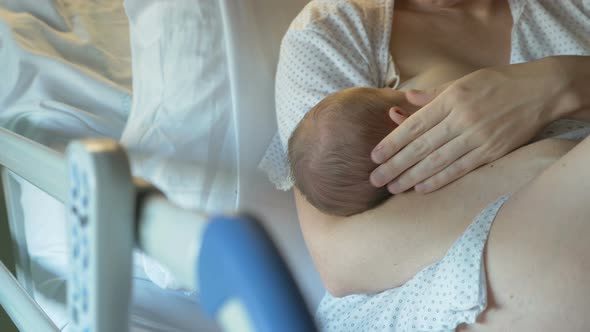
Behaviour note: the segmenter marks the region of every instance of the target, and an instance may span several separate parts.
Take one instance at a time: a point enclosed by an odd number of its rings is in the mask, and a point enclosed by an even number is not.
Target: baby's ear
[[[400,107],[395,106],[390,108],[389,113],[390,118],[398,125],[400,125],[406,120],[408,116]]]

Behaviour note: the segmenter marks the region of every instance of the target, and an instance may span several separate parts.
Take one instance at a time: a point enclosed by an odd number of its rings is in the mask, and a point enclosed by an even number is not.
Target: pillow
[[[260,217],[290,265],[311,306],[315,307],[323,293],[323,288],[304,244],[298,225],[292,194],[277,191],[257,166],[276,129],[274,105],[274,78],[281,39],[291,21],[308,1],[302,0],[277,1],[271,0],[204,0],[160,1],[126,0],[125,7],[129,17],[133,61],[133,107],[121,141],[136,153],[143,155],[134,159],[134,172],[152,181],[164,191],[170,199],[185,207],[196,208],[213,213],[230,210],[249,212]],[[176,287],[174,280],[166,270],[148,259],[144,266],[148,275],[162,287]],[[185,165],[182,175],[177,171],[179,165]]]
[[[229,78],[219,1],[197,1],[191,0],[159,1],[127,0],[124,4],[129,19],[133,75],[133,96],[131,112],[120,141],[137,156],[133,161],[134,173],[153,182],[173,200],[188,208],[195,208],[210,212],[215,211],[234,210],[236,201],[237,156],[236,152]],[[189,167],[196,164],[200,166],[198,170]]]
[[[4,64],[0,83],[0,126],[60,151],[70,140],[86,137],[120,137],[129,110],[131,74],[130,69],[130,57],[127,36],[127,23],[120,0],[107,0],[103,2],[11,0],[0,2],[0,63]],[[25,283],[33,285],[34,297],[59,327],[65,325],[68,317],[61,314],[65,291],[65,277],[67,269],[67,255],[65,211],[63,205],[34,186],[15,176],[14,193],[16,221],[24,229],[29,262],[24,261]],[[143,270],[136,265],[133,270],[143,276]]]
[[[305,0],[278,1],[274,0],[221,0],[221,4],[225,28],[228,61],[235,115],[237,126],[237,139],[239,151],[238,210],[250,212],[259,217],[272,236],[288,264],[310,307],[315,309],[325,291],[305,245],[298,223],[292,192],[279,191],[268,179],[265,173],[257,168],[277,128],[275,112],[274,80],[279,53],[280,43],[291,22],[309,1]]]

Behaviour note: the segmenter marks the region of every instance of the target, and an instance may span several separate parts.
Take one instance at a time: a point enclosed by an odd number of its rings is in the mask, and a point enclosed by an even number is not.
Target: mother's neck
[[[476,14],[489,14],[503,1],[491,0],[396,0],[396,6],[401,6],[410,9],[425,11],[450,10],[454,10],[467,11]]]

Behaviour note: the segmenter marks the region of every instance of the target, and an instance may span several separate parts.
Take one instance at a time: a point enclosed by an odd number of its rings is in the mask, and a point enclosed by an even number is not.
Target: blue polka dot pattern
[[[310,2],[294,21],[283,39],[276,78],[276,99],[278,132],[273,139],[259,166],[279,189],[287,190],[293,186],[286,158],[286,143],[297,124],[314,105],[329,94],[352,86],[386,87],[390,85],[386,77],[395,67],[389,63],[389,45],[393,15],[393,0],[317,0]],[[513,18],[511,63],[519,63],[554,55],[590,55],[590,0],[555,1],[551,0],[509,0]]]
[[[512,32],[512,44],[511,63],[520,63],[552,55],[590,55],[590,0],[555,1],[551,0],[535,1],[509,0],[512,10],[515,26]]]
[[[316,0],[307,5],[291,25],[282,42],[276,78],[276,98],[278,131],[259,167],[266,171],[272,181],[281,189],[287,190],[292,186],[285,154],[288,138],[306,112],[327,95],[340,90],[356,86],[379,87],[385,86],[389,62],[389,43],[393,10],[393,1],[387,0],[353,1],[339,0]]]
[[[422,331],[438,331],[451,332],[462,323],[473,323],[478,315],[485,309],[487,302],[486,278],[483,254],[489,231],[496,215],[508,196],[503,196],[483,210],[474,220],[441,260],[423,269],[404,285],[378,294],[364,295],[353,295],[341,298],[336,298],[327,293],[320,304],[317,314],[318,324],[322,331],[394,331],[399,332]]]

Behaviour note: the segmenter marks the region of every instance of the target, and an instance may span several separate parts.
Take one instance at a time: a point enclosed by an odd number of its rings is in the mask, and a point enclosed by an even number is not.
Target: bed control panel
[[[128,331],[128,323],[131,282],[132,254],[134,239],[134,221],[135,191],[126,155],[120,146],[109,140],[90,140],[70,143],[67,152],[69,180],[68,215],[69,260],[70,272],[68,282],[68,306],[72,331]]]
[[[88,311],[88,286],[81,281],[88,279],[88,265],[89,261],[87,224],[88,226],[88,177],[87,170],[80,170],[76,163],[72,163],[69,170],[70,184],[70,203],[69,207],[71,235],[70,262],[73,267],[71,277],[68,285],[71,296],[70,316],[73,324],[80,326],[82,331],[86,329],[90,325]]]

